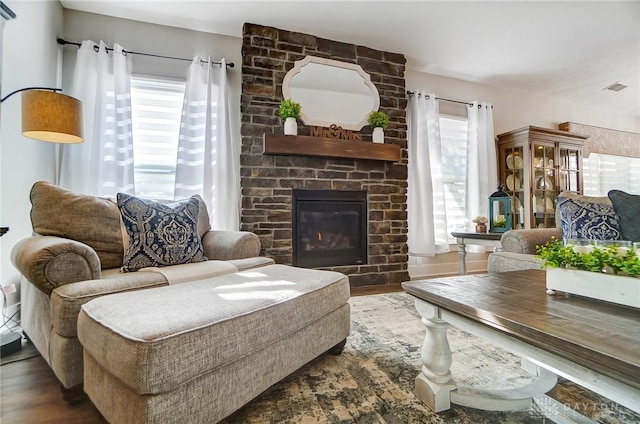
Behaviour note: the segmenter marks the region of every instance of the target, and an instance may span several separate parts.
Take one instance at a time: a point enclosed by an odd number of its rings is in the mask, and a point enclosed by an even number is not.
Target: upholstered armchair
[[[557,211],[556,216],[557,228],[511,230],[504,233],[501,239],[501,251],[495,252],[489,256],[488,267],[488,272],[502,272],[529,269],[540,269],[543,261],[536,257],[536,246],[542,246],[553,237],[560,240],[564,238],[573,239],[580,239],[601,240],[605,239],[639,241],[640,237],[640,196],[628,194],[618,190],[611,190],[608,195],[600,197],[579,195],[566,192],[561,193],[556,200]]]
[[[194,219],[198,238],[205,261],[164,267],[155,273],[144,270],[122,273],[123,261],[130,241],[117,204],[109,199],[77,194],[45,182],[36,182],[30,193],[32,226],[35,235],[22,240],[12,249],[11,260],[21,274],[21,299],[22,327],[26,336],[35,346],[53,370],[63,387],[69,389],[83,384],[83,364],[82,347],[77,337],[77,321],[81,306],[95,298],[115,293],[153,288],[170,284],[171,274],[181,278],[202,279],[225,272],[234,272],[272,264],[272,259],[259,256],[260,242],[256,234],[239,231],[212,231],[206,207],[200,198],[196,205]]]

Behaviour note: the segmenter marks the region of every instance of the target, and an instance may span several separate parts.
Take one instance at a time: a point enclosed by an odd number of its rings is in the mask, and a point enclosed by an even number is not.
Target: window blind
[[[185,91],[185,81],[166,79],[154,77],[136,75],[131,77],[132,124],[134,151],[134,167],[136,195],[142,197],[158,199],[173,199],[176,159],[183,100]]]
[[[635,158],[602,154],[591,153],[588,158],[583,158],[583,170],[584,194],[591,196],[606,196],[608,192],[613,189],[617,189],[634,194],[640,194],[640,158]]]
[[[439,121],[442,152],[442,162],[445,191],[445,199],[447,222],[447,231],[450,244],[456,243],[455,239],[451,236],[451,232],[465,228],[465,198],[467,154],[466,150],[468,122],[466,118],[447,115],[440,115]]]

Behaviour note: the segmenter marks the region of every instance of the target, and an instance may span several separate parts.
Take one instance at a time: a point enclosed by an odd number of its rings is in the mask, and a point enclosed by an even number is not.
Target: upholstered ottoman
[[[84,352],[84,389],[97,408],[110,423],[214,423],[231,414],[266,389],[332,347],[339,347],[350,331],[349,283],[346,276],[337,272],[305,269],[281,265],[272,265],[257,269],[213,278],[141,291],[109,295],[91,301],[83,305],[78,322],[78,336]]]

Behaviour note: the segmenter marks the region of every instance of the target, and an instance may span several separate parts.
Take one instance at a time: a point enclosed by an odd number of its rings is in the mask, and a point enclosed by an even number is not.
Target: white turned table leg
[[[457,242],[458,246],[459,264],[459,275],[466,275],[466,245],[464,239],[458,237]]]
[[[452,361],[451,351],[447,338],[447,332],[449,325],[438,317],[438,309],[420,300],[415,300],[415,307],[422,317],[422,322],[426,328],[426,333],[421,352],[422,366],[420,374],[415,378],[415,395],[431,409],[436,412],[444,411],[450,408],[450,392],[457,387],[451,376],[450,368]]]

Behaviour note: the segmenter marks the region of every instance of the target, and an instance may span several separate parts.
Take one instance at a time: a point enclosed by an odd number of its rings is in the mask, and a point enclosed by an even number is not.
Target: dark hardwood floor
[[[0,370],[0,423],[5,424],[61,424],[102,424],[106,422],[88,399],[83,403],[72,406],[63,400],[59,382],[43,358],[39,356],[3,365]]]
[[[89,400],[76,405],[70,405],[63,400],[59,382],[43,358],[39,355],[26,359],[20,359],[28,356],[36,350],[30,345],[24,345],[23,350],[10,357],[3,358],[3,364],[0,368],[0,424],[105,424],[105,420]],[[369,295],[401,291],[400,284],[385,286],[369,286],[352,288],[352,296]],[[7,360],[12,362],[4,364]]]

